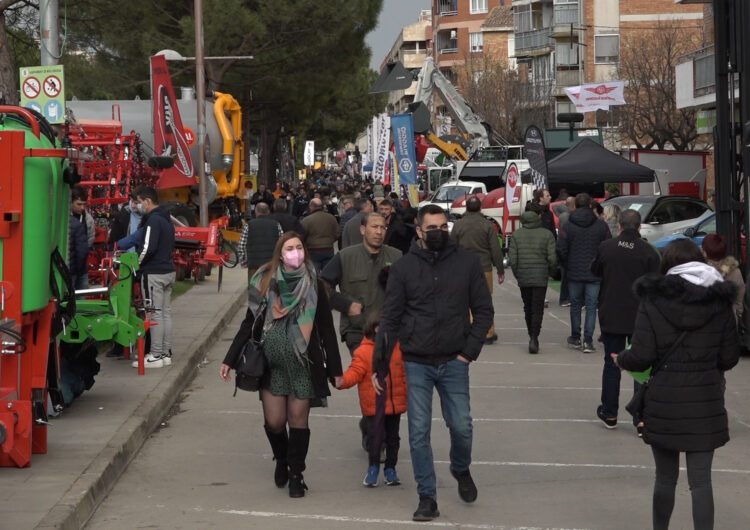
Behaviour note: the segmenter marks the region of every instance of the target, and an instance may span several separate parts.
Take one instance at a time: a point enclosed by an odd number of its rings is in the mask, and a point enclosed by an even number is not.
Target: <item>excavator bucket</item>
[[[399,61],[394,63],[388,63],[383,70],[378,78],[371,87],[369,93],[373,94],[377,93],[408,89],[414,80],[413,75],[408,71],[404,67]]]
[[[407,111],[413,115],[414,129],[415,133],[420,134],[424,134],[431,130],[430,112],[427,107],[423,102],[410,103]]]

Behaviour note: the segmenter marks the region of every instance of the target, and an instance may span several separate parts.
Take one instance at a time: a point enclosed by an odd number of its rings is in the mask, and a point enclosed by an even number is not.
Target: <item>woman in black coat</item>
[[[334,384],[334,378],[342,374],[336,333],[326,293],[299,235],[294,232],[286,232],[277,242],[271,261],[260,268],[250,281],[248,311],[232,343],[220,369],[220,378],[230,381],[230,369],[236,369],[243,346],[251,336],[256,314],[263,329],[263,350],[270,366],[262,381],[260,391],[266,431],[276,462],[274,478],[277,487],[284,487],[288,480],[290,497],[302,497],[307,488],[302,475],[309,446],[310,432],[308,425],[310,407],[325,405],[326,397],[330,395],[328,381]]]
[[[727,413],[724,404],[725,372],[737,364],[739,356],[738,337],[732,308],[736,287],[730,282],[724,282],[720,274],[706,263],[699,248],[691,240],[681,239],[672,243],[664,250],[661,266],[662,275],[650,274],[637,281],[635,287],[640,303],[630,348],[616,356],[616,362],[621,368],[633,371],[642,371],[657,365],[676,342],[680,341],[650,382],[645,401],[643,440],[652,447],[656,469],[652,513],[654,529],[667,529],[673,508],[679,468],[679,452],[686,452],[687,472],[692,497],[694,528],[699,529],[713,529],[714,510],[711,480],[711,467],[714,450],[729,441]]]

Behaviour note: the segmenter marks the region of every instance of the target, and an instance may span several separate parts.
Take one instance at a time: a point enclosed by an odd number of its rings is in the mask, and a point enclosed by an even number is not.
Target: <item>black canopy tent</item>
[[[656,179],[654,170],[621,157],[593,141],[586,138],[571,147],[556,157],[548,161],[548,179],[550,186],[557,185],[584,185],[596,183],[611,183],[632,182],[639,183],[652,182]]]

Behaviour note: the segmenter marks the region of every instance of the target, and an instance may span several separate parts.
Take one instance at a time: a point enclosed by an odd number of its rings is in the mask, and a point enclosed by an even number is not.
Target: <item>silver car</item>
[[[602,203],[602,207],[608,204],[616,204],[621,210],[630,209],[638,211],[641,215],[642,220],[640,232],[642,237],[649,241],[655,241],[665,236],[679,232],[694,225],[697,221],[711,215],[712,211],[707,203],[695,197],[687,196],[662,196],[629,195],[610,198]]]

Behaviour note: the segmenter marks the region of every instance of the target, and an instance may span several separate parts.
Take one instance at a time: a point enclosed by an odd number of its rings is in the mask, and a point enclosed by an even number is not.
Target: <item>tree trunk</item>
[[[263,125],[261,129],[260,144],[260,155],[259,165],[258,184],[262,183],[266,184],[269,190],[276,179],[276,149],[278,144],[279,132],[278,127],[274,126]]]
[[[19,84],[16,66],[11,55],[5,25],[4,14],[0,12],[0,102],[11,105],[18,105],[20,96],[19,91]]]

